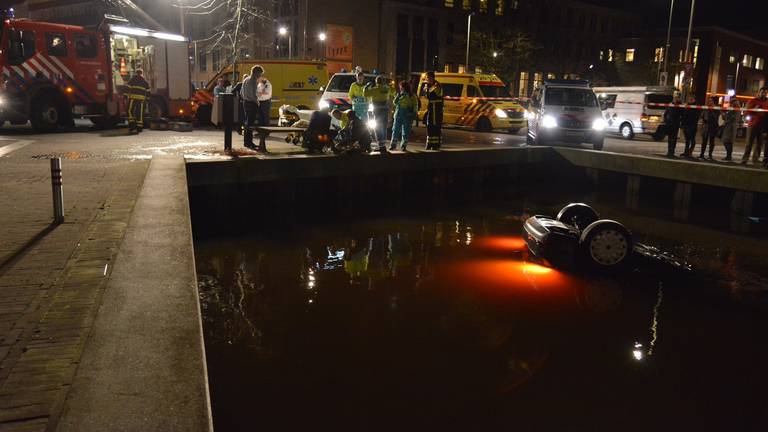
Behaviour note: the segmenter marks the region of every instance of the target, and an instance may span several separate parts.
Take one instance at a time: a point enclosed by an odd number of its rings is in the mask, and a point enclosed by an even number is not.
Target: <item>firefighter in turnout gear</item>
[[[443,120],[443,91],[440,83],[435,80],[435,73],[431,71],[426,74],[427,80],[422,90],[421,94],[426,96],[428,105],[426,112],[426,127],[427,131],[426,146],[426,150],[440,150],[442,142],[441,131]]]
[[[128,114],[129,132],[134,132],[138,133],[142,131],[144,125],[143,120],[145,105],[150,93],[150,87],[148,83],[143,77],[143,70],[137,70],[135,75],[127,82],[129,103],[128,110]]]

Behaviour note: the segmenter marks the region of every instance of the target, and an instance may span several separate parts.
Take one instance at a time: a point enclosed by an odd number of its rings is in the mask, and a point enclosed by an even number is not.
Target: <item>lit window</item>
[[[480,67],[482,66],[475,66],[475,72],[473,73],[478,74],[482,74],[483,72],[482,68]]]
[[[734,64],[736,62],[737,54],[733,52],[731,52],[729,56],[729,62],[730,64]]]
[[[524,97],[528,95],[528,84],[529,76],[528,72],[520,72],[519,91],[519,95],[520,97]]]
[[[755,60],[755,69],[759,70],[763,70],[765,65],[764,64],[764,59],[760,57],[757,57]]]
[[[451,72],[452,67],[452,63],[448,62],[446,62],[444,66],[444,72],[449,73]]]
[[[487,13],[488,11],[488,0],[479,0],[479,11],[482,13]]]
[[[683,61],[683,51],[682,48],[679,52],[679,57],[678,62],[682,63]]]
[[[463,64],[459,64],[458,67],[458,73],[465,73],[466,71],[465,65]]]
[[[634,60],[635,49],[626,49],[625,58],[625,62],[630,63],[628,62],[633,62]]]
[[[664,48],[663,48],[660,47],[655,49],[654,60],[654,62],[661,62],[663,61],[664,53]]]
[[[745,54],[742,61],[742,65],[745,67],[752,67],[753,63],[753,57],[750,55]]]
[[[471,8],[471,0],[462,0],[462,9],[465,10],[470,10]]]
[[[700,41],[699,39],[695,39],[694,41],[693,58],[693,63],[695,67],[697,60]]]
[[[602,61],[604,60],[604,52],[605,51],[601,50],[599,52],[599,60]]]
[[[554,73],[547,73],[547,79],[551,80],[556,79],[556,74]]]
[[[444,0],[444,6],[447,8],[453,8],[454,6],[454,0]]]
[[[534,73],[534,89],[540,88],[543,83],[543,73],[539,72],[535,72],[537,73]]]
[[[613,49],[608,49],[608,62],[613,62],[614,60],[614,53]]]
[[[504,14],[504,8],[505,4],[504,0],[496,0],[496,4],[495,13],[498,16],[503,16]]]

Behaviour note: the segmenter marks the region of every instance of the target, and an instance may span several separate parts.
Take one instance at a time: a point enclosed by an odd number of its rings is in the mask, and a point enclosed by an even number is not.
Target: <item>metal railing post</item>
[[[61,158],[54,158],[50,159],[53,202],[54,223],[64,223],[63,195],[62,170],[61,162]]]

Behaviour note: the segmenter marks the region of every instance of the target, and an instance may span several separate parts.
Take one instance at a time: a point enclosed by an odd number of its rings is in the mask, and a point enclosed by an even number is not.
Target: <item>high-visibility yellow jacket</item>
[[[370,102],[377,105],[386,103],[390,100],[391,96],[391,87],[387,85],[378,85],[374,86],[371,86],[364,88],[364,96],[369,99]]]
[[[348,94],[350,101],[353,105],[356,103],[367,103],[367,99],[364,94],[365,90],[364,85],[365,84],[361,85],[356,82],[351,84]]]

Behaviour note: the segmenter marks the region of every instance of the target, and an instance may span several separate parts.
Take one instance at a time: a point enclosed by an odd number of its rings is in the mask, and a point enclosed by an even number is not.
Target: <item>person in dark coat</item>
[[[702,125],[702,145],[699,158],[704,159],[708,147],[708,158],[712,160],[712,154],[714,149],[715,141],[719,128],[720,111],[716,105],[716,98],[714,97],[707,102],[707,109],[702,111],[701,117]]]
[[[696,136],[700,115],[700,110],[692,107],[686,107],[683,112],[681,124],[684,134],[686,143],[684,153],[680,155],[687,158],[692,158],[692,153],[695,147]],[[695,105],[696,101],[694,97],[691,97],[688,103],[690,105]]]
[[[668,148],[667,157],[674,157],[676,148],[677,141],[681,124],[682,114],[684,109],[676,106],[666,107],[666,109],[663,116],[665,129],[667,133],[668,143]],[[676,104],[680,103],[679,95],[676,94],[673,101]]]
[[[738,100],[734,100],[731,105],[732,110],[722,111],[721,115],[723,120],[722,131],[722,141],[726,151],[726,157],[722,160],[727,161],[732,161],[733,143],[736,137],[738,128],[742,121],[741,111],[740,113],[741,105]]]

